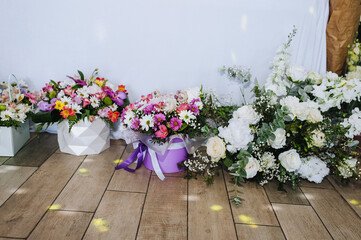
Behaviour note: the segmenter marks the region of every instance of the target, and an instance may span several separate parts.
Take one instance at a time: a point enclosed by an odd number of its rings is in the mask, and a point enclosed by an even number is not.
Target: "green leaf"
[[[226,158],[223,162],[224,164],[227,168],[231,166],[232,166],[233,162],[230,158]]]
[[[90,118],[90,110],[86,109],[85,112],[88,119]]]
[[[78,72],[80,76],[81,80],[84,80],[84,75],[79,69]]]
[[[284,120],[287,121],[292,121],[292,119],[289,115],[285,115],[287,116],[284,116]]]

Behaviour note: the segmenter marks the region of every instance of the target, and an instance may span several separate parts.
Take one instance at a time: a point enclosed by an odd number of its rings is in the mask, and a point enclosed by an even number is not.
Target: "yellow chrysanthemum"
[[[65,105],[62,101],[58,100],[55,102],[55,107],[54,108],[60,111],[62,110]]]

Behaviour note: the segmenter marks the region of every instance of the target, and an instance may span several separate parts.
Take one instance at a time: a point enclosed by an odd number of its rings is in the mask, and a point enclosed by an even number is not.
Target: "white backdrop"
[[[63,80],[67,74],[74,74],[78,68],[88,76],[95,67],[99,68],[101,75],[118,84],[126,84],[133,102],[141,95],[157,89],[164,91],[174,90],[203,84],[208,87],[216,88],[218,92],[234,92],[236,101],[239,96],[234,84],[220,75],[218,71],[221,66],[244,65],[251,67],[253,73],[263,84],[270,71],[270,63],[279,45],[287,40],[287,36],[294,24],[299,29],[292,46],[293,62],[319,72],[326,72],[326,44],[325,33],[328,16],[328,0],[153,0],[149,1],[135,0],[64,0],[60,1],[42,0],[0,0],[0,80],[6,80],[9,73],[14,73],[30,83],[31,87],[39,89],[50,79]]]

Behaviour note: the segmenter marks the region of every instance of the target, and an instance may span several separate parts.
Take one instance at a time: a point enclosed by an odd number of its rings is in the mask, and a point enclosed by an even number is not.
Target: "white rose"
[[[289,172],[293,172],[297,170],[301,166],[301,162],[302,163],[299,155],[295,149],[291,149],[280,154],[278,157],[282,166]]]
[[[307,117],[307,121],[313,123],[317,123],[323,121],[323,117],[321,113],[318,109],[313,108],[309,108],[309,111]]]
[[[233,118],[239,119],[239,120],[243,121],[248,124],[256,124],[259,122],[260,118],[260,117],[257,113],[252,107],[251,105],[247,105],[243,106],[234,112],[233,113]]]
[[[325,135],[322,131],[318,130],[314,130],[311,134],[312,134],[311,141],[312,139],[312,145],[318,147],[323,147],[325,144]]]
[[[164,107],[164,111],[167,112],[171,112],[175,110],[177,106],[177,102],[175,98],[168,98],[166,102],[165,100]]]
[[[275,135],[275,139],[274,140],[270,139],[268,139],[268,143],[272,146],[271,147],[275,149],[279,149],[286,145],[286,133],[285,129],[281,128],[278,128],[273,134]]]
[[[260,166],[259,161],[252,157],[250,157],[246,166],[245,165],[245,170],[247,174],[246,178],[249,179],[255,177],[257,173],[260,168]]]
[[[323,76],[318,73],[311,71],[309,72],[308,73],[308,78],[314,80],[317,85],[321,84],[322,82]]]
[[[212,137],[208,140],[206,145],[207,149],[207,154],[211,157],[211,161],[214,162],[218,162],[222,157],[222,159],[225,158],[226,154],[226,149],[224,141],[220,138],[216,136],[214,137]]]
[[[306,80],[308,74],[307,73],[306,69],[300,66],[298,66],[292,65],[294,66],[290,66],[287,70],[287,73],[285,74],[291,78],[293,82],[301,82]]]

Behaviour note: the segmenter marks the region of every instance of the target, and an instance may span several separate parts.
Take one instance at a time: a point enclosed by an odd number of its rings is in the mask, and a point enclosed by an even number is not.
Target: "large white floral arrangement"
[[[291,182],[294,187],[298,184],[302,178],[319,184],[331,171],[343,179],[360,178],[356,168],[358,154],[355,150],[358,143],[352,137],[361,133],[361,114],[359,109],[361,92],[361,84],[359,79],[347,80],[332,73],[328,73],[323,76],[314,72],[308,72],[302,67],[289,65],[288,50],[295,31],[273,61],[273,71],[268,78],[264,88],[255,87],[254,92],[256,99],[252,104],[244,105],[234,112],[227,125],[218,128],[218,135],[214,137],[213,144],[207,144],[207,153],[212,162],[218,162],[218,166],[225,165],[238,183],[247,179],[256,179],[259,183],[264,184],[271,180],[275,179],[282,183]],[[240,196],[237,192],[233,197],[235,203],[240,204]]]

